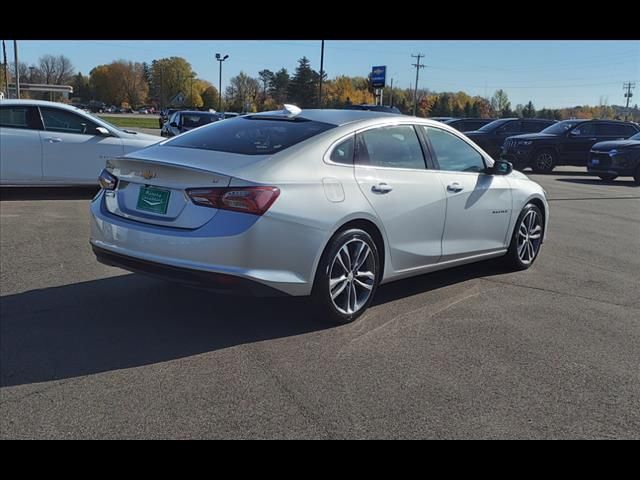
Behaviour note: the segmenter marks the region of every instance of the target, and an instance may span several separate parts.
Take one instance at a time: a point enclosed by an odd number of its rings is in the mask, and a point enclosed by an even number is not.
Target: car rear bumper
[[[205,287],[211,282],[216,290],[225,280],[219,275],[247,280],[289,295],[302,296],[311,294],[317,260],[325,242],[326,233],[310,226],[269,215],[258,217],[247,214],[220,210],[209,222],[194,230],[164,227],[127,219],[109,212],[104,205],[104,195],[101,191],[91,203],[91,244],[97,256],[125,269],[157,276],[183,283],[194,283]],[[240,289],[254,293],[261,289],[242,284]]]

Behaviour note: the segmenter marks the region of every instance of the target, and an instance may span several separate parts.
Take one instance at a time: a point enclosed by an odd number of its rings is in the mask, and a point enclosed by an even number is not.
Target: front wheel
[[[507,267],[513,270],[524,270],[529,268],[533,263],[537,257],[542,243],[542,237],[544,226],[543,216],[539,208],[533,204],[527,204],[523,209],[519,216],[514,229],[508,251],[504,258]]]
[[[531,166],[534,173],[551,173],[555,166],[556,165],[557,157],[556,153],[552,150],[548,149],[544,149],[537,152],[534,157],[531,163]]]
[[[375,243],[369,233],[361,229],[353,228],[337,233],[329,243],[323,254],[317,269],[312,296],[317,309],[317,313],[329,322],[342,324],[352,322],[362,314],[370,304],[374,296],[380,278],[379,265],[379,254]]]

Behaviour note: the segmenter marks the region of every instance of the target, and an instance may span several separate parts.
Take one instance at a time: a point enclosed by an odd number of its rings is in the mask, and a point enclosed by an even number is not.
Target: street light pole
[[[222,62],[223,62],[230,56],[225,54],[223,58],[219,53],[216,53],[215,58],[216,56],[216,59],[219,63],[219,107],[218,111],[222,113],[222,91],[221,87],[222,77]]]

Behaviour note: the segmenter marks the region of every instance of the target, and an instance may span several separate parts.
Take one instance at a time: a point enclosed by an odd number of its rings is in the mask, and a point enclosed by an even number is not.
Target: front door
[[[0,106],[0,184],[38,184],[42,178],[42,152],[40,138],[40,132],[41,124],[37,107],[22,105]]]
[[[436,127],[423,127],[439,168],[438,176],[446,193],[447,209],[445,225],[442,241],[442,261],[448,261],[498,250],[505,248],[508,241],[508,227],[512,213],[511,187],[506,177],[485,174],[485,162],[479,152],[466,141],[456,135]]]
[[[44,182],[78,184],[96,184],[98,176],[105,166],[107,159],[121,156],[124,152],[121,139],[113,136],[103,136],[96,131],[97,126],[85,118],[66,110],[50,107],[41,108],[44,127],[42,134],[43,178]]]

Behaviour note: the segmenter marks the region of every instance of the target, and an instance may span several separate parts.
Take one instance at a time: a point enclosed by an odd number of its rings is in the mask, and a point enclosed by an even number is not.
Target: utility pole
[[[393,78],[391,78],[390,83],[390,102],[389,106],[392,107],[393,107]]]
[[[630,91],[635,88],[635,82],[625,82],[623,85],[623,90],[627,90],[626,91],[624,95],[626,99],[625,122],[627,119],[628,121],[629,107],[630,100],[633,95]]]
[[[323,76],[324,72],[323,69],[324,47],[324,40],[322,40],[321,43],[321,49],[320,70],[319,90],[318,103],[318,108],[322,109],[322,90]]]
[[[20,100],[20,85],[19,70],[18,59],[17,42],[18,41],[14,40],[14,52],[15,72],[15,76],[16,98]]]
[[[2,42],[3,49],[4,79],[5,87],[7,98],[9,98],[8,79],[8,67],[6,49],[6,45],[4,39]]]
[[[216,59],[219,63],[219,107],[218,112],[222,112],[222,87],[221,89],[222,81],[222,62],[226,60],[229,56],[228,54],[223,57],[218,53],[216,53],[215,57],[217,58]]]
[[[416,67],[416,80],[414,93],[414,97],[413,116],[416,116],[417,106],[417,94],[418,86],[419,72],[420,68],[425,68],[423,67],[425,66],[420,64],[420,58],[426,56],[423,54],[420,54],[416,55],[410,55],[414,58],[417,58],[417,63],[411,65],[415,67]]]

